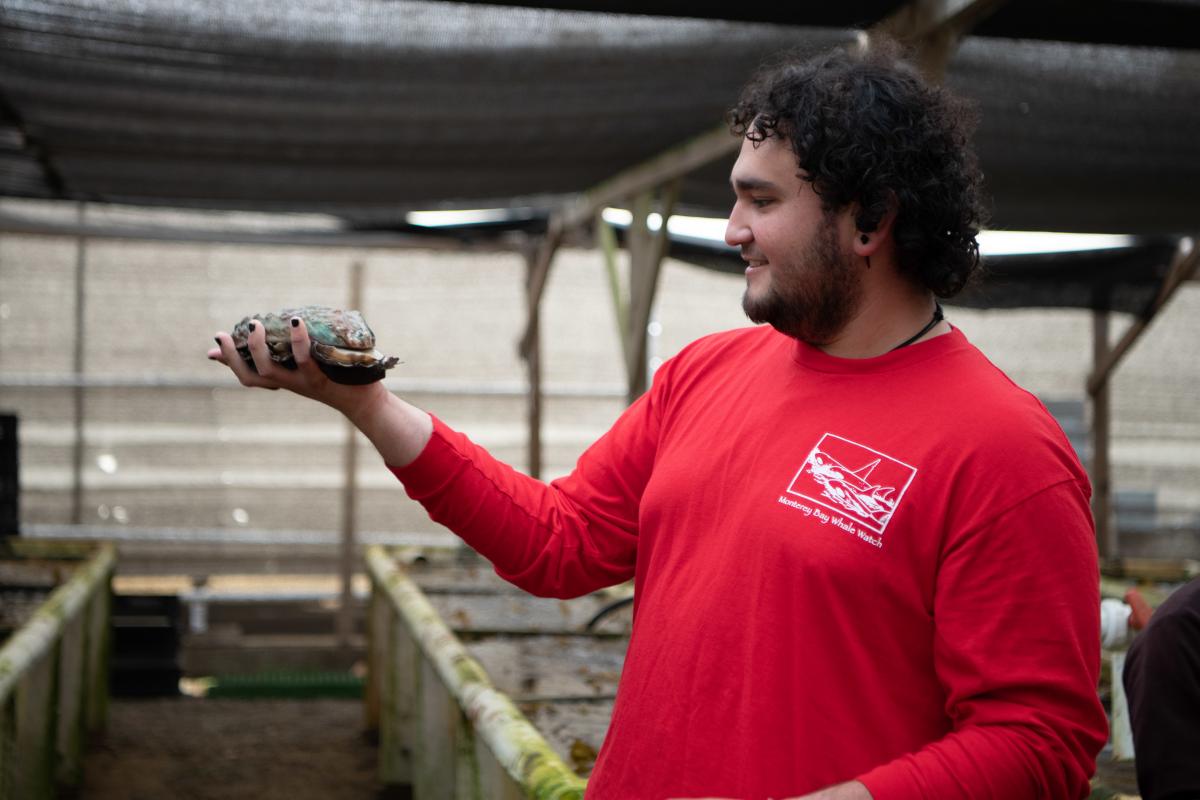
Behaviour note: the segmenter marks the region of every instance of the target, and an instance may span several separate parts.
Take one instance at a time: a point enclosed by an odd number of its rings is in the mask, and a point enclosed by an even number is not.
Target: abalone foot
[[[313,361],[318,367],[330,380],[343,385],[366,385],[385,378],[386,368],[381,364],[368,366],[328,364],[314,357]],[[285,360],[274,362],[278,365],[291,370],[297,369],[297,364],[294,358],[290,357]],[[243,354],[239,351],[245,361],[255,373],[259,372],[248,350]]]
[[[385,378],[386,370],[382,365],[362,366],[351,366],[327,364],[317,359],[313,359],[322,372],[333,382],[346,385],[366,385]]]

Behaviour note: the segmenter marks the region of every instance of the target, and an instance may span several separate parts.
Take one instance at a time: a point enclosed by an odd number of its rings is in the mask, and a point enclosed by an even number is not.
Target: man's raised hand
[[[239,355],[232,338],[227,332],[221,331],[214,337],[218,347],[208,350],[208,357],[227,365],[243,386],[276,390],[281,388],[326,404],[354,419],[371,406],[381,402],[381,396],[388,393],[380,382],[359,386],[339,384],[329,379],[314,362],[311,355],[311,344],[304,321],[301,317],[291,317],[289,334],[296,368],[290,369],[274,361],[267,346],[265,326],[260,322],[251,322],[247,343],[253,362],[253,366]]]
[[[249,333],[248,344],[254,367],[242,359],[227,331],[216,334],[217,347],[208,350],[208,357],[229,367],[244,386],[276,390],[282,388],[323,403],[341,412],[369,438],[387,464],[398,467],[412,463],[432,436],[433,422],[429,415],[390,393],[380,381],[364,385],[344,385],[330,380],[312,360],[310,341],[303,318],[293,317],[289,332],[297,369],[290,369],[272,360],[266,343],[265,327],[257,322]]]

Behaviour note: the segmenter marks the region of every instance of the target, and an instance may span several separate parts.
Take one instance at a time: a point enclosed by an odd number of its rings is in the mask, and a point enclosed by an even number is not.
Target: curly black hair
[[[896,44],[872,41],[870,48],[853,52],[840,49],[803,62],[789,56],[757,73],[727,116],[732,132],[759,142],[775,135],[788,141],[797,159],[801,177],[811,182],[827,211],[858,203],[856,223],[860,231],[873,232],[893,202],[898,212],[893,228],[899,269],[940,297],[950,297],[962,290],[980,264],[976,236],[986,217],[981,197],[982,178],[970,141],[977,119],[968,103],[923,80],[915,69],[901,59]]]

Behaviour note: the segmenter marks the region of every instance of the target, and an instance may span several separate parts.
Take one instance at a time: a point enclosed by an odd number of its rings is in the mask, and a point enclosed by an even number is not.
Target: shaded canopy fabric
[[[853,29],[899,3],[840,3],[842,18],[825,9],[810,18],[828,27],[409,0],[334,0],[188,3],[183,0],[0,0],[0,195],[163,205],[334,212],[359,225],[387,227],[414,208],[513,205],[546,207],[719,124],[744,81],[762,59],[788,48],[816,51],[852,41]],[[1173,47],[968,37],[951,63],[946,82],[978,103],[982,118],[978,146],[994,205],[995,228],[1177,234],[1200,225],[1200,51]],[[728,211],[728,161],[699,170],[685,181],[680,210],[718,216]],[[1107,3],[1174,9],[1183,22],[1198,20],[1195,2]],[[996,19],[1018,36],[1022,21],[1001,14]],[[786,21],[803,22],[803,10]]]
[[[716,124],[745,76],[761,56],[802,42],[823,48],[849,40],[847,31],[797,32],[776,26],[424,2],[213,2],[98,0],[78,2],[6,2],[0,17],[0,88],[23,133],[24,183],[5,179],[0,191],[142,203],[174,203],[269,209],[359,210],[364,215],[449,202],[459,205],[507,205],[520,196],[539,198],[579,191]]]
[[[1177,248],[1173,241],[1148,241],[1128,247],[1075,252],[996,256],[984,259],[981,277],[951,302],[976,308],[1068,307],[1072,308],[1121,311],[1141,315],[1147,314],[1168,272]]]
[[[1140,315],[1147,312],[1158,293],[1177,250],[1176,241],[1147,239],[1126,246],[1068,252],[996,255],[984,258],[977,278],[949,303],[974,308],[1070,308],[1117,311]],[[737,274],[744,272],[745,263],[736,249],[685,236],[673,236],[668,251],[673,258],[705,268]]]

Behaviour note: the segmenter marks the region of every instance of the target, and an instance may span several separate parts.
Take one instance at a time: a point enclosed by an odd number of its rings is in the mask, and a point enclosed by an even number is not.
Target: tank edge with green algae
[[[254,364],[248,344],[250,322],[259,322],[265,329],[267,346],[272,360],[289,369],[297,368],[291,344],[290,320],[293,316],[303,318],[311,343],[311,353],[314,363],[334,382],[351,385],[369,384],[382,379],[388,370],[398,363],[398,358],[386,356],[375,348],[375,336],[360,312],[317,305],[309,305],[265,314],[245,317],[233,327],[232,338],[240,356],[254,369]]]

